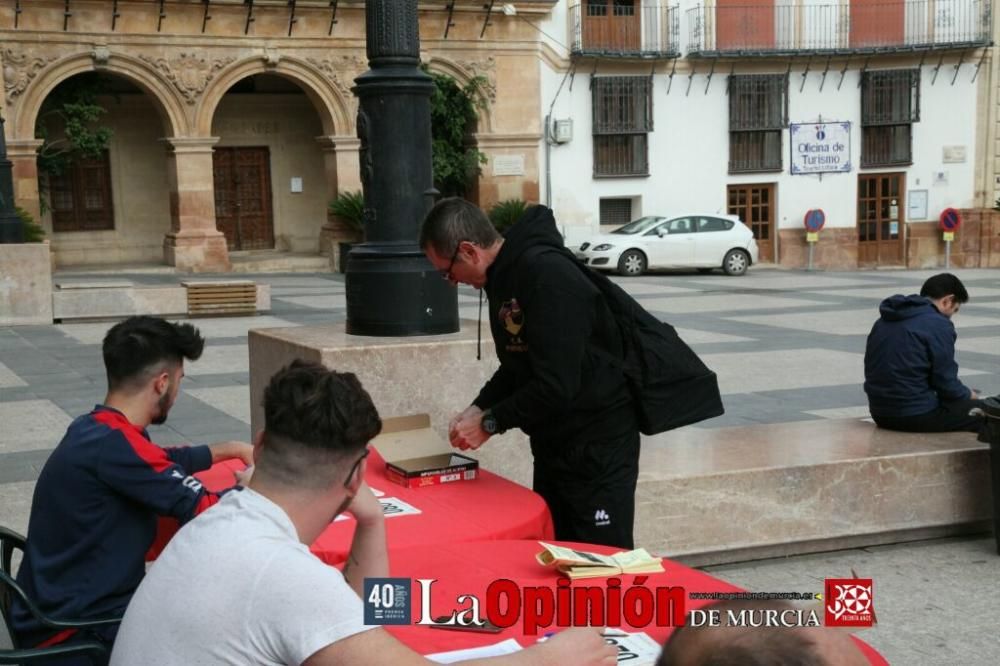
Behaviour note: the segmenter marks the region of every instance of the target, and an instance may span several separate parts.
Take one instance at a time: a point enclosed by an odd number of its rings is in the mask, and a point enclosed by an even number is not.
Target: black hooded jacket
[[[601,422],[602,417],[619,409],[631,399],[622,372],[605,354],[621,355],[621,342],[616,323],[601,294],[566,251],[551,210],[541,205],[530,208],[508,232],[494,263],[488,268],[485,288],[489,301],[489,318],[500,366],[473,403],[482,409],[491,408],[502,431],[516,427],[541,440],[563,439]]]

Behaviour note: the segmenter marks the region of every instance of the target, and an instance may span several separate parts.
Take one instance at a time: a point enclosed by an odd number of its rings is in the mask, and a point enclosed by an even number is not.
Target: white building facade
[[[822,209],[826,223],[815,242],[815,266],[832,269],[883,266],[935,266],[941,264],[945,246],[938,225],[942,210],[954,207],[964,218],[953,244],[952,265],[989,265],[991,240],[999,229],[988,210],[993,204],[992,148],[988,123],[979,121],[990,97],[993,21],[990,3],[982,0],[803,0],[718,0],[707,5],[688,0],[674,6],[640,0],[573,0],[557,2],[547,20],[537,25],[542,33],[540,115],[549,119],[550,137],[540,159],[541,199],[553,207],[570,246],[601,227],[640,217],[695,211],[736,214],[755,231],[763,261],[801,267],[809,251],[803,219],[810,210]]]

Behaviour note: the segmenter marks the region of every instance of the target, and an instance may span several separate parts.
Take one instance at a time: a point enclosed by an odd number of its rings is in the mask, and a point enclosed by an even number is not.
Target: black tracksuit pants
[[[640,439],[632,402],[628,402],[578,429],[571,436],[547,438],[531,437],[531,445],[535,458],[533,489],[545,499],[552,514],[556,540],[600,544],[629,549],[634,548],[633,529]]]

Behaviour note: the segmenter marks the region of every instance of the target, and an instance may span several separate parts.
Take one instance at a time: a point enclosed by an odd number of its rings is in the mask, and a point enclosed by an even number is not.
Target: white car
[[[691,214],[677,217],[648,216],[633,221],[609,233],[596,236],[579,246],[575,253],[580,260],[593,268],[615,270],[623,276],[639,276],[648,269],[669,268],[697,268],[703,270],[721,268],[727,275],[742,275],[758,258],[758,247],[750,229],[735,215]]]

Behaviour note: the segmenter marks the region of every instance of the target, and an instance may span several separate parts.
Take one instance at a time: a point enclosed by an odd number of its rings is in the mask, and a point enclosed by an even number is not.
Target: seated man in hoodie
[[[880,306],[881,317],[874,325],[867,341],[865,357],[865,385],[871,415],[878,426],[887,429],[911,432],[981,431],[985,417],[968,415],[971,408],[984,406],[978,395],[959,380],[955,351],[956,331],[951,319],[969,299],[967,290],[957,277],[948,272],[930,277],[922,286],[920,295],[895,295],[884,300]]]

